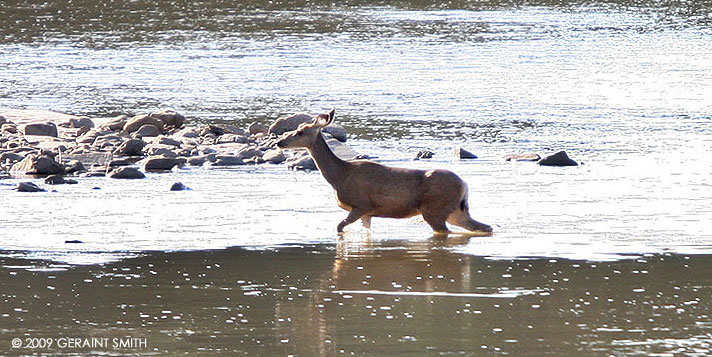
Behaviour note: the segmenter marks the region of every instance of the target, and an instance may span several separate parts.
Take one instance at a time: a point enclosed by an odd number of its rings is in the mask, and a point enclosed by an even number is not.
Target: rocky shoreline
[[[301,113],[279,118],[268,127],[254,121],[246,129],[227,124],[190,125],[184,116],[174,110],[166,109],[147,114],[101,118],[80,117],[47,111],[27,110],[0,110],[0,170],[12,176],[25,176],[46,177],[45,184],[69,184],[77,182],[64,176],[92,177],[103,176],[116,179],[139,179],[145,177],[145,172],[169,172],[176,167],[186,166],[229,166],[263,164],[285,164],[290,168],[298,170],[315,170],[316,166],[306,151],[296,151],[284,152],[276,146],[278,135],[295,129],[299,124],[313,120],[310,115]],[[362,157],[346,144],[346,130],[338,125],[331,125],[324,130],[328,142],[337,155],[347,160]],[[26,185],[17,189],[31,191],[36,189]]]

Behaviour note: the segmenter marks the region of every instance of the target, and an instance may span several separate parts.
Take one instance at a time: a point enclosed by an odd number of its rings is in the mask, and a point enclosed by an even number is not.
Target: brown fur
[[[351,212],[337,227],[338,232],[342,232],[345,226],[361,218],[365,227],[370,228],[370,217],[405,218],[421,214],[435,232],[444,233],[449,232],[446,222],[462,227],[470,231],[491,232],[491,227],[472,219],[469,215],[467,200],[467,185],[455,174],[446,170],[420,170],[389,167],[368,161],[344,161],[334,155],[321,134],[321,129],[333,121],[334,109],[328,114],[319,114],[313,123],[301,124],[297,130],[286,133],[278,143],[280,147],[287,148],[306,147],[324,176],[336,191],[339,207]]]

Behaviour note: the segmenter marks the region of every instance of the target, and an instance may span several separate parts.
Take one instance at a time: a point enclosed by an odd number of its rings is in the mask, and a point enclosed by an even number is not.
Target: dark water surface
[[[636,259],[606,262],[549,259],[496,260],[450,253],[434,241],[415,243],[392,241],[386,244],[342,243],[256,251],[237,249],[195,252],[151,253],[112,264],[73,267],[11,257],[0,258],[2,265],[0,303],[4,350],[11,352],[67,353],[88,352],[212,355],[217,353],[258,355],[470,355],[493,354],[530,355],[709,355],[712,340],[709,297],[712,292],[712,262],[709,256],[652,255]],[[146,338],[146,348],[89,348],[5,349],[11,337],[51,337]]]
[[[335,224],[346,216],[335,203],[331,189],[318,173],[295,173],[273,165],[220,170],[196,168],[149,176],[139,184],[83,177],[78,184],[31,196],[11,190],[21,178],[0,179],[0,354],[153,353],[157,354],[374,355],[504,354],[519,355],[709,355],[712,341],[710,306],[712,222],[712,5],[706,1],[456,1],[440,3],[417,1],[296,1],[5,1],[0,4],[0,107],[49,109],[90,116],[140,113],[171,106],[196,123],[225,121],[244,126],[253,121],[268,122],[282,114],[335,108],[354,148],[396,167],[451,169],[468,182],[473,217],[496,227],[493,237],[434,241],[422,220],[374,220],[370,236],[355,224],[342,239],[335,234]],[[12,349],[11,338],[113,337],[147,338],[145,349]],[[563,149],[583,165],[575,168],[550,168],[502,161],[503,155],[532,151],[545,154]],[[481,158],[467,162],[452,159],[447,152],[460,144]],[[437,153],[432,161],[411,161],[417,151],[428,147]],[[194,191],[167,192],[174,181],[182,181]]]

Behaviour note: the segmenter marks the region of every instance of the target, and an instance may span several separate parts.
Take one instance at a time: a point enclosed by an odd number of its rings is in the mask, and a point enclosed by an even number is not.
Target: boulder
[[[172,146],[176,147],[180,147],[182,145],[181,141],[176,140],[168,137],[162,136],[153,140],[153,144]]]
[[[255,146],[249,146],[242,148],[237,151],[237,155],[243,160],[255,157],[262,157],[264,153],[257,147]]]
[[[577,162],[569,158],[565,151],[561,151],[554,154],[546,157],[539,161],[538,164],[544,166],[578,166]]]
[[[268,133],[269,129],[268,127],[264,125],[257,122],[252,122],[248,127],[248,132],[252,135],[263,133]]]
[[[31,182],[20,182],[16,188],[18,192],[45,192],[45,190],[39,187],[35,184]]]
[[[86,169],[82,162],[78,160],[73,160],[71,161],[65,165],[65,173],[68,174],[72,174],[86,171]]]
[[[151,124],[143,124],[139,129],[135,131],[133,135],[135,138],[152,137],[156,137],[160,135],[161,134],[161,130],[158,126]]]
[[[435,154],[435,153],[429,150],[425,149],[426,150],[421,150],[417,153],[415,158],[413,159],[416,160],[425,159],[429,159],[433,157]]]
[[[109,147],[120,146],[125,138],[113,134],[113,133],[108,135],[98,136],[95,139],[92,145],[97,148],[104,148]]]
[[[322,127],[322,131],[329,134],[334,138],[340,141],[341,142],[346,142],[347,140],[347,134],[346,129],[341,126],[342,125],[334,124],[333,123],[323,128]]]
[[[147,144],[146,142],[140,139],[129,139],[121,144],[114,152],[119,155],[128,156],[138,156],[142,154],[142,150]]]
[[[164,109],[159,111],[151,113],[150,116],[158,119],[162,121],[165,128],[166,127],[181,128],[185,121],[185,117],[174,110],[170,109]]]
[[[309,123],[314,120],[312,116],[308,114],[304,113],[297,113],[299,114],[288,115],[290,116],[281,117],[274,121],[268,130],[268,133],[278,135],[278,136],[290,131],[296,130],[299,125],[303,123]]]
[[[186,160],[173,157],[159,156],[151,156],[141,161],[140,163],[144,171],[164,171],[171,170],[174,166],[183,164]]]
[[[477,159],[478,157],[474,154],[460,147],[458,147],[453,150],[453,153],[456,158],[463,159]]]
[[[138,169],[134,167],[123,167],[111,172],[109,175],[110,178],[121,179],[140,179],[145,178],[145,175]]]
[[[504,157],[505,161],[530,161],[535,162],[541,160],[541,156],[535,153],[525,153],[523,154],[515,154],[509,155]]]
[[[163,130],[164,124],[160,119],[147,115],[137,115],[128,120],[123,127],[123,132],[127,133],[131,133],[136,131],[144,125],[152,125],[159,129],[159,132]]]
[[[77,138],[76,141],[79,144],[93,144],[98,137],[105,136],[111,134],[115,134],[111,131],[106,129],[99,128],[95,128],[89,130],[89,131]]]
[[[58,135],[57,126],[53,123],[32,123],[24,126],[23,129],[23,134],[26,135],[46,136],[57,137]]]
[[[268,162],[274,164],[278,164],[284,162],[286,159],[285,155],[283,154],[282,150],[278,149],[271,149],[264,153],[262,157],[262,159],[266,162]]]
[[[63,174],[65,170],[64,166],[57,162],[51,156],[42,155],[28,154],[23,160],[13,165],[11,171],[23,174],[40,175]]]
[[[172,157],[174,158],[178,156],[174,151],[175,147],[164,145],[152,144],[148,145],[144,148],[144,152],[149,156],[157,156],[162,155],[168,157]]]
[[[75,180],[71,179],[65,179],[63,176],[59,175],[51,175],[44,179],[45,183],[50,185],[69,184],[75,184],[79,183]]]

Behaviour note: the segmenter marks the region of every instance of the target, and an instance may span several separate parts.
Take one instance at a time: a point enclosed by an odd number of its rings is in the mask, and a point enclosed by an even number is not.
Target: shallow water
[[[335,226],[346,214],[337,207],[331,189],[319,174],[289,172],[281,165],[215,170],[197,168],[149,176],[140,183],[102,179],[80,179],[79,185],[53,187],[56,192],[27,195],[10,190],[23,178],[0,179],[0,278],[4,287],[0,307],[2,335],[30,337],[147,335],[151,352],[241,352],[253,354],[441,354],[458,353],[563,354],[708,354],[710,340],[708,306],[712,168],[711,110],[712,76],[711,7],[705,2],[456,2],[430,6],[411,2],[289,3],[252,1],[237,5],[221,1],[96,3],[56,0],[33,6],[6,0],[0,8],[0,107],[49,109],[93,116],[143,112],[170,105],[196,122],[226,121],[245,126],[254,120],[266,123],[284,113],[337,109],[337,121],[347,127],[354,148],[392,166],[451,169],[468,182],[473,217],[496,227],[493,237],[433,241],[429,227],[419,219],[398,220],[374,219],[370,235],[354,224],[344,238],[336,237]],[[523,152],[549,153],[563,149],[583,165],[569,169],[503,162],[502,156]],[[451,159],[448,152],[459,144],[481,157],[470,162]],[[438,153],[432,161],[411,161],[423,147]],[[192,191],[168,192],[174,181],[184,182]],[[6,348],[8,341],[0,341],[3,353],[30,353]],[[137,352],[97,349],[108,354]]]

